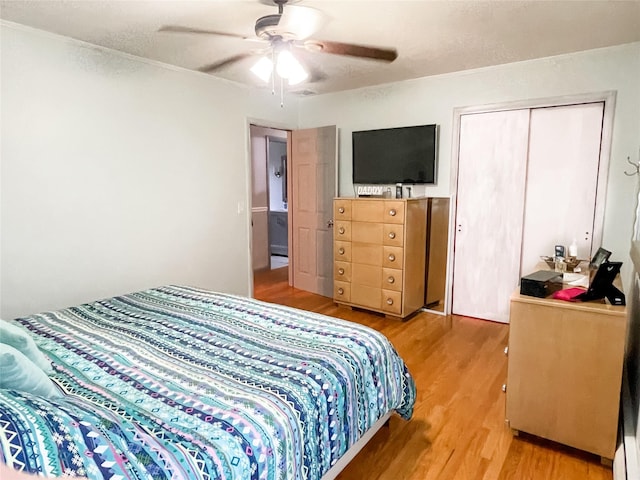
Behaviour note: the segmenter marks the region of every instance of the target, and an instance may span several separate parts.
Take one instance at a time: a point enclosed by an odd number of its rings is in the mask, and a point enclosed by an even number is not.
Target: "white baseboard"
[[[626,463],[623,430],[621,423],[619,426],[619,437],[621,441],[615,453],[613,461],[613,480],[627,480],[626,467]]]
[[[627,376],[625,371],[622,384],[622,399],[621,404],[622,412],[621,433],[621,443],[615,455],[613,468],[614,472],[614,480],[633,480],[640,479],[640,445],[637,440],[637,436],[634,425],[637,412],[634,412],[634,406],[631,398]]]

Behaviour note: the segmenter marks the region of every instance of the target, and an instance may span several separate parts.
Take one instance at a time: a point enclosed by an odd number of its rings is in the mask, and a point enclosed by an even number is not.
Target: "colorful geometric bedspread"
[[[393,410],[409,420],[415,400],[415,384],[403,362],[385,337],[370,328],[338,319],[242,297],[177,286],[167,286],[16,320],[30,330],[38,346],[53,362],[55,373],[50,376],[66,395],[52,400],[14,391],[0,390],[0,442],[3,462],[18,469],[47,476],[67,475],[109,479],[261,479],[270,480],[319,479],[378,418]]]

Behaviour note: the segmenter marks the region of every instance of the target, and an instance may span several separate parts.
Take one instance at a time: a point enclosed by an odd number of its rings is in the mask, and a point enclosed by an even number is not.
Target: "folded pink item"
[[[578,301],[574,298],[587,290],[586,289],[578,287],[566,288],[568,289],[559,290],[553,293],[552,298],[561,300],[570,301]]]

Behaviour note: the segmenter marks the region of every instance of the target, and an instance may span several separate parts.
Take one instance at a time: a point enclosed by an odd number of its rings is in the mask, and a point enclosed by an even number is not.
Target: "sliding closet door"
[[[603,117],[604,102],[534,109],[531,113],[528,170],[522,251],[522,276],[535,271],[541,255],[553,256],[555,244],[568,247],[575,238],[578,248],[578,258],[591,259],[593,249],[592,243]]]
[[[509,309],[509,297],[519,284],[527,152],[529,123],[529,109],[519,110],[462,115],[460,127],[460,141],[458,171],[456,229],[455,227],[452,313],[508,323]]]

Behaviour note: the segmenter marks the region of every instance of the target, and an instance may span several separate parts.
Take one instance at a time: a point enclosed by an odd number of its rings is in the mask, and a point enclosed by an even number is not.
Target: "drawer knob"
[[[339,295],[343,295],[344,293],[344,289],[340,287],[339,289],[338,287],[338,291],[337,289]]]
[[[339,268],[338,271],[339,275],[344,275],[345,271],[344,268]]]
[[[504,354],[507,355],[508,355],[509,348],[508,346],[504,348]]]
[[[392,252],[390,255],[389,253],[388,260],[392,262],[395,261],[396,258],[394,254]]]
[[[342,247],[340,247],[338,251],[340,255],[344,255],[345,251],[346,250]]]
[[[507,391],[507,386],[508,385],[504,384],[502,386],[502,391],[505,392]]]
[[[344,234],[345,233],[345,229],[344,227],[340,227],[338,231],[339,231],[340,234]]]
[[[391,216],[395,216],[397,212],[396,211],[395,209],[390,209],[389,211],[389,215]]]
[[[387,304],[389,305],[393,305],[393,303],[394,303],[392,298],[388,298],[386,301]]]
[[[389,284],[393,284],[395,281],[395,280],[393,276],[389,276],[387,281],[388,281]]]
[[[339,207],[338,210],[338,212],[342,214],[342,213],[346,212],[345,211],[344,207]]]
[[[390,239],[394,239],[396,236],[395,232],[389,232],[388,236],[389,236]]]

